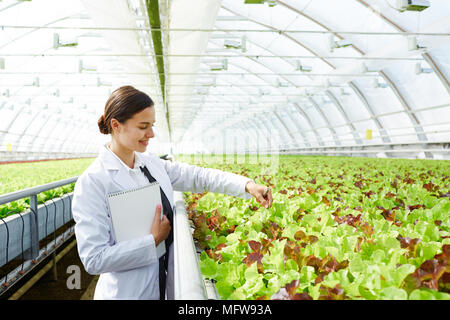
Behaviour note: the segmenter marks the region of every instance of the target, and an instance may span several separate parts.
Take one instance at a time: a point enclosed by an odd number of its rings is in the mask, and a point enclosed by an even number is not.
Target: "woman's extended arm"
[[[271,191],[265,200],[263,196],[267,187],[256,184],[252,179],[232,173],[210,168],[204,168],[183,163],[159,160],[163,162],[166,170],[168,174],[174,190],[179,191],[189,191],[198,193],[206,191],[210,191],[248,199],[254,196],[258,202],[269,207],[272,203]]]

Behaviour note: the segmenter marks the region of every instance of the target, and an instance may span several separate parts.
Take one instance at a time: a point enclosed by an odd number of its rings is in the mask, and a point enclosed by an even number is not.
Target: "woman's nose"
[[[146,132],[146,137],[149,138],[153,138],[154,136],[154,132],[152,128],[150,128],[150,130]]]

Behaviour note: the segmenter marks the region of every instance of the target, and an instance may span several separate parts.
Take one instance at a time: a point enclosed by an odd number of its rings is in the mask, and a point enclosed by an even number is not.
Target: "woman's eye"
[[[147,125],[143,127],[138,127],[143,130],[144,130],[148,129],[148,125]],[[152,124],[151,127],[154,127],[155,125],[156,124]]]

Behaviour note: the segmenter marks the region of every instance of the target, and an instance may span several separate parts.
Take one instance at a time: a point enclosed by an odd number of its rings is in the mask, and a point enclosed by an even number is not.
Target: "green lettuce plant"
[[[449,161],[285,156],[280,156],[278,172],[269,176],[260,164],[235,164],[207,161],[206,166],[245,175],[259,183],[272,187],[274,203],[270,209],[262,208],[254,199],[244,200],[207,192],[200,195],[185,193],[189,216],[196,228],[193,236],[204,250],[199,259],[204,277],[216,280],[216,287],[222,299],[385,299],[389,300],[450,299],[450,194]]]

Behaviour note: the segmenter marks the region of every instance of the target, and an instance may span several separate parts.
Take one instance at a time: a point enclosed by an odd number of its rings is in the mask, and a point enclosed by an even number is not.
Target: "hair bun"
[[[105,119],[104,115],[103,115],[99,118],[98,123],[98,125],[99,129],[102,134],[108,134],[110,133],[107,125]]]

